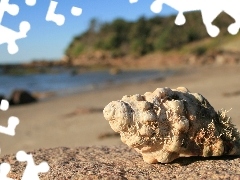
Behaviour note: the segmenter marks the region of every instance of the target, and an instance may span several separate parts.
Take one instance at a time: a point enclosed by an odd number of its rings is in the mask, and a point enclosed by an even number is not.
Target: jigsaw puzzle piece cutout
[[[49,166],[47,163],[48,162],[43,162],[38,165],[35,164],[33,158],[32,154],[27,154],[27,153],[23,151],[18,151],[16,155],[17,160],[21,162],[27,162],[26,168],[23,174],[22,179],[23,180],[30,180],[28,179],[35,180],[39,180],[38,173],[44,173],[48,172],[50,167]]]
[[[175,1],[171,1],[169,5],[166,0],[165,4],[167,4],[173,8],[179,11],[175,20],[175,24],[180,26],[181,25],[185,24],[186,20],[186,19],[183,13],[184,11],[184,7],[182,7],[182,4],[176,1],[177,2],[173,5],[172,3]],[[151,4],[150,8],[152,12],[156,13],[160,13],[162,10],[162,6],[164,2],[165,1],[156,0]]]
[[[236,0],[237,1],[230,1],[233,2],[231,6],[231,3],[226,2],[224,7],[224,12],[225,12],[232,17],[235,21],[234,23],[230,24],[228,28],[228,32],[233,35],[236,35],[238,33],[240,26],[240,10],[239,12],[238,8],[233,8],[232,5],[234,5],[234,7],[240,7],[240,2]]]
[[[137,3],[139,1],[137,0],[129,0],[130,3]]]
[[[175,0],[154,0],[151,5],[150,8],[152,12],[156,13],[160,13],[162,11],[162,7],[164,3],[165,4],[169,6],[177,11],[179,11],[178,12],[177,16],[175,20],[175,24],[180,26],[186,23],[186,19],[183,13],[185,12],[192,11],[200,10],[203,3],[201,1],[197,0],[193,0],[190,2],[187,0],[181,0],[183,1]]]
[[[160,2],[162,1],[156,0],[151,4],[150,8],[152,12],[156,13],[160,13],[162,10],[162,4],[164,3]]]
[[[10,171],[11,167],[8,163],[2,163],[0,166],[0,180],[14,180],[11,178],[7,177],[7,175]]]
[[[237,7],[240,7],[240,1],[238,0],[225,1],[225,0],[214,1],[210,1],[192,0],[191,1],[185,0],[154,0],[154,1],[151,5],[150,9],[155,13],[160,13],[162,9],[162,4],[166,4],[175,9],[179,12],[175,20],[175,24],[179,25],[183,25],[186,21],[185,16],[184,18],[183,12],[187,12],[191,11],[200,10],[202,15],[202,19],[208,33],[211,37],[215,37],[220,33],[220,29],[216,26],[212,24],[214,20],[220,13],[224,11],[234,19],[235,19],[235,23],[232,23],[228,28],[228,32],[233,35],[237,34],[239,32],[240,24],[240,13]]]
[[[175,24],[180,26],[184,24],[185,24],[186,20],[186,19],[182,12],[179,12],[175,20]]]
[[[8,127],[6,127],[0,126],[0,133],[2,133],[13,136],[15,135],[15,131],[16,127],[19,123],[19,119],[17,117],[11,116],[8,120]],[[1,109],[3,111],[4,111],[8,110],[9,106],[9,102],[8,101],[3,99],[4,100],[1,100],[0,110]]]
[[[36,0],[25,0],[25,3],[29,6],[34,6],[36,4]]]
[[[51,21],[55,22],[58,26],[62,26],[64,24],[65,20],[65,19],[64,15],[60,14],[55,14],[55,12],[58,2],[54,1],[51,1],[49,7],[48,11],[46,15],[46,21]]]
[[[233,35],[236,35],[239,31],[240,23],[234,23],[230,25],[229,24],[228,31],[229,33]]]
[[[73,6],[71,9],[71,14],[74,16],[80,16],[82,13],[82,9],[78,7]]]
[[[222,9],[218,8],[212,9],[211,7],[213,6],[208,6],[210,7],[205,7],[201,9],[201,11],[203,22],[205,26],[208,33],[211,37],[215,37],[220,33],[220,29],[216,26],[212,24],[212,23],[217,16],[222,12]]]
[[[180,0],[155,0],[151,5],[150,9],[155,13],[160,13],[162,9],[162,4],[166,4],[175,9],[179,12],[175,20],[175,24],[177,25],[181,25],[185,24],[186,20],[184,14],[182,13],[186,12],[200,10],[202,15],[203,22],[207,30],[208,34],[212,37],[216,37],[219,33],[220,31],[218,27],[212,24],[213,20],[223,11],[222,5],[223,6],[221,2],[219,1],[220,3],[216,5],[216,2],[210,2],[208,1],[207,3],[200,0],[193,0],[190,2],[186,0],[178,1]],[[235,25],[233,25],[228,28],[233,32],[235,32]]]
[[[0,133],[2,133],[8,135],[13,136],[15,135],[15,131],[16,127],[19,123],[19,119],[16,117],[15,116],[11,116],[8,120],[8,126],[6,127],[0,126]]]
[[[14,54],[18,52],[18,46],[17,46],[15,41],[19,39],[25,38],[27,37],[27,33],[30,29],[30,24],[26,21],[22,21],[19,26],[19,32],[13,31],[13,30],[1,25],[0,26],[0,44],[7,43],[8,45],[8,51],[10,54]]]
[[[1,23],[4,13],[6,12],[13,16],[16,16],[19,12],[19,6],[15,4],[9,4],[9,0],[1,0],[0,3],[0,21]]]
[[[240,24],[240,15],[237,11],[235,14],[232,12],[231,13],[227,13],[232,17],[237,17],[233,19],[235,19],[235,23],[230,24],[228,27],[228,32],[233,35],[235,35],[239,32]]]
[[[8,101],[3,99],[4,100],[1,100],[0,108],[3,112],[4,111],[8,110],[9,106],[9,102]]]

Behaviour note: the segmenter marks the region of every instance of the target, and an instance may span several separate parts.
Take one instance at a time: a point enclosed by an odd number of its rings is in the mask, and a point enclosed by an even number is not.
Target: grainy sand
[[[11,116],[16,116],[20,118],[20,123],[16,129],[16,135],[12,137],[0,134],[1,144],[1,156],[12,153],[15,154],[18,150],[32,151],[41,148],[53,148],[63,146],[72,148],[81,146],[104,145],[109,146],[122,144],[119,138],[111,129],[108,123],[104,118],[102,114],[102,110],[110,101],[121,99],[122,95],[142,94],[148,91],[153,91],[159,87],[166,87],[175,88],[181,86],[185,86],[192,92],[198,92],[204,96],[217,111],[223,108],[228,110],[232,108],[228,115],[231,116],[234,123],[240,130],[240,93],[240,66],[232,66],[213,66],[183,69],[177,74],[162,81],[151,81],[133,84],[126,84],[119,86],[109,86],[108,88],[97,90],[61,97],[54,98],[34,104],[12,107],[6,112],[1,112],[1,125],[7,125],[7,119]]]

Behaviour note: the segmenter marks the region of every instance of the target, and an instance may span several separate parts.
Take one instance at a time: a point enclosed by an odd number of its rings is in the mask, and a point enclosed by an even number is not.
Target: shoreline
[[[149,77],[145,79],[140,79],[131,81],[119,82],[112,81],[108,82],[106,82],[100,85],[98,84],[90,84],[91,88],[84,88],[71,91],[71,90],[68,92],[58,93],[57,91],[53,92],[41,92],[44,93],[53,93],[55,94],[55,98],[69,96],[74,95],[91,92],[93,91],[104,90],[110,88],[118,88],[124,86],[128,86],[132,84],[136,84],[150,82],[159,82],[176,75],[180,73],[180,74],[182,73],[181,70],[176,71],[178,70],[171,71],[171,69],[168,75],[168,73],[161,70],[157,70],[156,71],[160,71],[161,75],[160,74],[155,77]],[[155,71],[154,69],[149,69],[149,71]],[[140,70],[133,70],[137,72]],[[125,73],[124,71],[120,73]],[[35,93],[39,93],[37,92],[32,92]],[[168,71],[170,70],[165,70]],[[111,75],[114,76],[116,75]],[[132,71],[131,69],[130,71]]]
[[[86,91],[99,89],[125,83],[135,83],[139,81],[143,82],[151,79],[160,80],[165,78],[174,74],[176,70],[167,70],[148,69],[144,70],[119,70],[115,72],[111,72],[110,70],[103,70],[84,72],[78,73],[73,75],[69,70],[64,71],[54,74],[55,73],[36,74],[15,76],[9,75],[3,75],[0,79],[6,86],[1,87],[0,90],[1,95],[10,98],[11,94],[16,90],[22,90],[27,91],[35,96],[35,98],[40,99],[40,100],[46,98],[53,96],[64,96],[64,95],[80,93]]]

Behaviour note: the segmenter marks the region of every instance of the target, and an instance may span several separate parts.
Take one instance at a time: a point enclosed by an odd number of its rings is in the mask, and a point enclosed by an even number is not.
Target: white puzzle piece
[[[9,164],[7,163],[2,163],[0,166],[0,180],[14,180],[11,178],[7,177],[7,175],[9,172],[11,168]]]
[[[55,1],[51,1],[49,7],[48,11],[46,15],[46,21],[50,21],[55,22],[58,26],[62,26],[64,24],[65,20],[65,19],[64,15],[60,14],[55,14],[55,11],[58,4],[59,3]]]
[[[57,7],[58,3],[58,2],[51,0],[50,3],[46,16],[45,20],[47,21],[51,21],[56,23],[58,26],[62,26],[65,22],[65,16],[62,14],[56,14],[55,11]],[[78,7],[74,6],[71,9],[71,14],[74,16],[80,16],[82,13],[82,9]]]
[[[151,5],[150,8],[152,12],[156,13],[160,13],[162,10],[162,5],[165,4],[169,6],[178,11],[177,18],[176,16],[175,23],[177,25],[181,25],[185,24],[186,20],[184,14],[182,13],[186,12],[195,11],[201,11],[202,17],[202,19],[208,33],[211,37],[215,37],[219,34],[220,30],[217,26],[213,25],[212,23],[217,16],[222,12],[224,12],[231,16],[234,20],[235,18],[235,23],[232,23],[228,28],[228,32],[233,35],[237,34],[239,30],[240,26],[240,11],[238,10],[240,6],[240,1],[238,0],[213,0],[209,1],[199,0],[154,0]],[[130,3],[134,3],[138,2],[138,0],[129,0]]]
[[[71,14],[74,16],[80,16],[82,13],[82,9],[78,7],[73,6],[71,9]]]
[[[38,165],[35,164],[34,161],[32,154],[27,154],[26,152],[22,151],[18,151],[16,155],[17,160],[21,162],[27,162],[27,164],[26,168],[24,172],[21,180],[39,180],[38,173],[44,173],[49,171],[49,164],[48,166],[47,162],[43,162]]]
[[[0,133],[2,133],[8,135],[13,136],[15,135],[15,131],[16,127],[19,123],[19,119],[17,117],[11,116],[8,120],[8,126],[6,127],[4,127],[0,125]],[[2,100],[0,105],[0,109],[3,111],[4,111],[8,110],[9,106],[9,102],[6,100]]]
[[[25,0],[25,3],[29,6],[34,6],[36,4],[36,0]]]
[[[138,2],[138,0],[129,0],[130,3],[134,3]]]
[[[4,111],[8,110],[9,106],[9,102],[8,101],[3,99],[4,100],[1,100],[0,108],[3,112]]]
[[[0,45],[6,43],[8,44],[7,48],[9,53],[12,54],[14,54],[18,52],[18,47],[16,43],[16,40],[24,38],[28,37],[27,36],[27,34],[30,29],[30,24],[26,21],[22,21],[19,26],[19,32],[13,31],[13,30],[2,25],[1,24],[5,12],[13,16],[16,16],[19,12],[19,6],[15,4],[9,4],[9,0],[1,0],[0,3]],[[30,6],[31,6],[35,5],[36,1],[37,0],[25,0],[25,3]]]
[[[2,133],[8,135],[13,136],[15,135],[15,131],[16,127],[19,123],[19,119],[17,117],[11,116],[8,120],[8,126],[6,127],[0,126],[0,133]]]
[[[234,35],[238,33],[240,26],[240,10],[239,12],[238,8],[240,5],[240,1],[238,0],[214,0],[210,1],[194,0],[188,1],[190,0],[155,0],[152,4],[150,8],[154,13],[158,13],[161,12],[162,6],[164,4],[166,4],[175,9],[178,11],[178,14],[175,21],[175,24],[179,25],[183,25],[186,21],[184,16],[183,13],[186,12],[200,10],[202,15],[203,22],[209,35],[213,37],[216,37],[219,33],[220,31],[218,27],[212,24],[214,20],[221,12],[225,12],[233,18],[234,18],[236,22],[230,25],[228,28],[229,33]]]

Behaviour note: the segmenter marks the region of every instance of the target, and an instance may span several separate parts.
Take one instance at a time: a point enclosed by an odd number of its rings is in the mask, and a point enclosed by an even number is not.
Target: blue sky
[[[10,3],[17,4],[20,8],[19,14],[16,16],[12,16],[7,13],[4,14],[1,24],[17,32],[21,21],[27,21],[31,24],[31,28],[27,35],[28,37],[16,41],[19,48],[19,52],[11,56],[8,52],[6,43],[0,45],[0,64],[7,63],[28,62],[34,59],[58,59],[62,57],[66,48],[71,41],[73,37],[85,31],[88,27],[91,19],[96,18],[101,22],[108,22],[118,18],[123,18],[127,20],[137,20],[140,16],[151,17],[156,15],[150,10],[150,6],[153,0],[139,0],[139,2],[130,5],[129,0],[56,0],[58,3],[55,13],[65,15],[65,22],[63,26],[58,26],[53,22],[49,22],[45,20],[46,14],[51,0],[38,0],[35,6],[31,7],[26,5],[23,0],[9,0]],[[73,16],[70,11],[72,6],[76,6],[82,8],[83,11],[81,16]],[[163,9],[160,15],[167,15],[176,13],[176,11],[167,6],[163,6]]]

